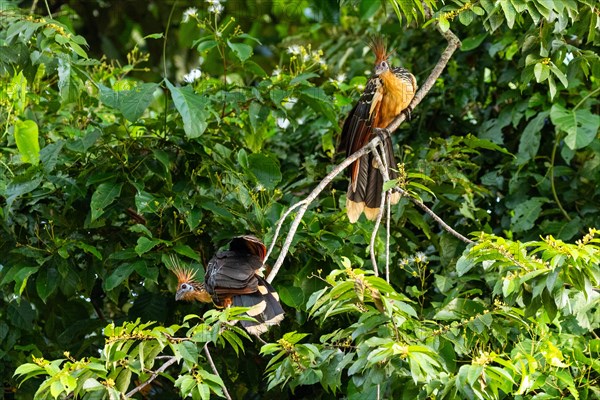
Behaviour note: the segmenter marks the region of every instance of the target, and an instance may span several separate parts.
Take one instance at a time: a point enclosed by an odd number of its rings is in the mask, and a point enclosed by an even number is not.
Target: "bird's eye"
[[[184,283],[182,284],[181,285],[181,289],[186,290],[188,289],[188,285]]]
[[[381,63],[381,67],[384,68],[386,68],[387,70],[388,66],[388,65],[386,61],[382,61]]]

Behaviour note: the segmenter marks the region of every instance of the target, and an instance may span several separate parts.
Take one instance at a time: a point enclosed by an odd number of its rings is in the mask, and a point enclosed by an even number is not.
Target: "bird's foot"
[[[383,128],[374,128],[373,131],[380,139],[383,143],[390,136],[390,132],[387,129]]]
[[[406,107],[401,113],[405,115],[405,119],[406,121],[410,121],[412,117],[412,113],[413,109],[411,106]]]

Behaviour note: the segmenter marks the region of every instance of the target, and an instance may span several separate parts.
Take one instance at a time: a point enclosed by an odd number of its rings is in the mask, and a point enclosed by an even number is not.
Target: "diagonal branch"
[[[310,205],[331,181],[353,162],[364,155],[376,150],[376,148],[381,142],[380,136],[375,136],[368,144],[348,157],[341,163],[334,168],[313,190],[309,195],[297,204],[302,204],[297,213],[291,225],[279,255],[270,273],[267,278],[267,282],[272,282],[282,265],[302,218]],[[430,91],[441,74],[455,51],[460,47],[460,40],[452,31],[448,30],[444,32],[440,30],[438,25],[438,30],[442,35],[447,40],[448,44],[429,76],[415,95],[409,107],[413,110],[417,106]],[[468,243],[472,242],[460,234],[450,227],[439,217],[431,210],[420,201],[409,196],[412,201],[436,220],[445,229],[460,239]],[[389,135],[396,130],[405,121],[406,117],[403,112],[393,120],[385,129]],[[276,232],[278,232],[285,219],[290,212],[288,211],[281,219]],[[272,240],[271,249],[273,248],[278,236],[276,233]],[[396,188],[400,193],[407,194],[403,190]],[[293,209],[299,206],[294,204]]]
[[[220,375],[213,360],[210,352],[208,348],[208,343],[206,343],[204,347],[205,354],[213,372],[218,376],[220,377]],[[225,396],[227,400],[232,400],[232,399],[225,385],[222,386],[224,396]]]
[[[170,366],[176,362],[177,362],[177,358],[174,356],[172,356],[159,368],[155,371],[153,371],[149,379],[137,386],[126,394],[126,398],[129,398],[144,388],[148,385]]]

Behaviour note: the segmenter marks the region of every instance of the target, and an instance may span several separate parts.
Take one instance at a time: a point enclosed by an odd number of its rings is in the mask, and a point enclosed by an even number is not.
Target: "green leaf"
[[[510,0],[500,0],[500,4],[504,13],[509,29],[512,29],[514,25],[515,20],[517,13],[515,9]]]
[[[474,18],[475,14],[470,10],[465,10],[459,14],[459,20],[463,25],[467,26],[471,24]]]
[[[36,290],[41,300],[45,303],[52,293],[58,288],[59,282],[59,275],[57,270],[53,267],[47,266],[49,267],[44,266],[42,271],[38,272],[36,279]]]
[[[58,157],[62,149],[65,144],[65,140],[58,140],[57,142],[51,143],[47,145],[41,149],[39,154],[41,162],[45,172],[49,173],[54,170],[58,161]]]
[[[262,153],[256,153],[248,156],[249,171],[250,171],[258,183],[265,187],[267,189],[271,190],[275,189],[278,183],[281,182],[282,176],[278,160],[274,156],[261,154]]]
[[[40,373],[44,372],[44,369],[36,364],[30,363],[26,363],[28,364],[23,364],[18,367],[17,368],[14,373],[13,376],[18,375],[24,375],[29,374],[33,372],[38,372]]]
[[[92,196],[90,204],[91,212],[91,220],[93,221],[100,217],[104,212],[106,207],[113,203],[114,201],[120,194],[122,186],[122,183],[101,183],[96,189]]]
[[[572,110],[568,110],[560,104],[554,104],[551,109],[550,116],[553,124],[561,130],[566,132],[565,143],[570,149],[575,150],[588,146],[594,139],[598,133],[600,125],[600,116],[592,114],[589,110],[582,109]]]
[[[538,83],[545,81],[549,77],[550,71],[550,67],[543,63],[539,62],[535,64],[534,69],[534,74]]]
[[[173,248],[177,253],[185,256],[197,261],[200,261],[200,257],[197,252],[193,250],[190,246],[183,244],[178,244],[173,247]]]
[[[441,31],[444,32],[448,31],[450,28],[450,24],[448,20],[445,17],[441,16],[440,16],[438,20],[438,23]]]
[[[531,119],[523,131],[520,139],[518,152],[516,158],[517,165],[522,165],[534,158],[537,154],[540,145],[541,135],[541,131],[550,112],[540,112],[535,118]]]
[[[207,121],[209,114],[206,108],[209,102],[207,98],[196,93],[191,86],[187,86],[180,88],[175,87],[166,79],[166,84],[170,92],[176,108],[182,117],[184,125],[184,131],[189,139],[197,138],[204,133],[208,125]]]
[[[294,308],[299,308],[303,305],[305,300],[304,295],[302,289],[294,286],[280,286],[276,288],[282,302],[287,305]]]
[[[78,99],[79,95],[80,88],[75,77],[75,75],[72,70],[72,66],[70,60],[66,60],[61,57],[58,60],[58,75],[59,79],[58,84],[59,91],[63,104],[66,104],[74,102]]]
[[[253,52],[253,48],[250,46],[246,44],[242,43],[234,43],[228,40],[227,39],[227,43],[229,47],[234,53],[236,56],[242,63],[252,56]]]
[[[155,83],[143,83],[131,90],[115,91],[103,85],[99,84],[100,99],[103,103],[110,107],[118,109],[128,121],[134,122],[138,120],[154,98],[154,93],[159,85]]]
[[[184,361],[188,362],[191,366],[197,364],[198,360],[198,355],[199,355],[197,346],[195,343],[188,341],[184,341],[178,344],[178,348],[179,352],[182,357]]]
[[[534,197],[519,203],[514,209],[514,214],[511,218],[511,227],[513,232],[523,232],[527,231],[533,227],[541,212],[542,205],[550,201],[546,198],[542,197]]]
[[[468,51],[473,50],[480,46],[481,44],[485,39],[488,35],[487,33],[483,33],[472,37],[469,37],[463,40],[461,45],[460,50],[464,52]]]
[[[143,236],[138,238],[136,247],[134,248],[139,257],[149,251],[156,246],[161,243],[161,240],[157,239],[150,239],[146,237]]]
[[[312,109],[318,113],[323,114],[327,119],[333,123],[337,124],[338,122],[332,106],[333,100],[326,94],[322,88],[318,87],[312,87],[310,88],[305,88],[300,90],[300,98],[309,105]]]
[[[122,264],[114,270],[112,274],[107,277],[104,281],[104,289],[107,291],[111,291],[119,285],[130,276],[132,272],[136,269],[134,264],[126,263],[127,264]]]
[[[40,154],[38,126],[35,121],[29,120],[24,121],[17,121],[14,128],[14,137],[23,162],[38,165],[40,158]]]

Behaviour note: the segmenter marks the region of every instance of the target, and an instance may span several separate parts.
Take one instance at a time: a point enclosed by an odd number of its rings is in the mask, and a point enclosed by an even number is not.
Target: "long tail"
[[[271,325],[279,324],[284,319],[284,311],[279,301],[279,297],[275,289],[263,278],[257,275],[258,281],[258,292],[251,294],[237,295],[233,297],[233,305],[241,307],[251,307],[247,314],[257,320],[255,321],[240,321],[241,324],[250,334],[258,336],[266,332]]]
[[[380,172],[375,158],[371,152],[358,160],[359,165],[356,179],[351,178],[348,190],[346,205],[348,217],[351,223],[355,223],[363,211],[368,220],[375,220],[379,212],[383,187],[383,178]],[[396,163],[393,152],[393,145],[390,137],[385,138],[385,146],[387,159],[388,173],[391,180],[397,178],[396,167]],[[396,204],[400,197],[398,193],[393,193],[391,197],[391,203]]]

